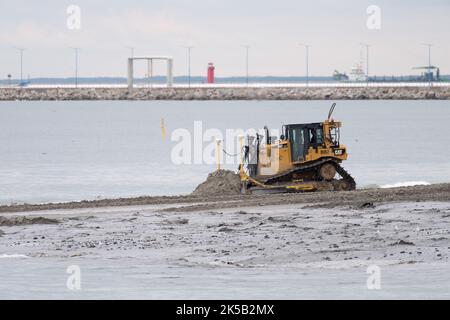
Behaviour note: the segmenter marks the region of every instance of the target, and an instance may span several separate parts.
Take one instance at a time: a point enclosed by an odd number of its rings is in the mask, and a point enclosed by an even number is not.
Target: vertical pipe
[[[242,135],[239,136],[240,146],[240,171],[241,177],[244,172],[244,136]]]
[[[161,129],[162,139],[165,143],[166,139],[166,133],[165,122],[164,118],[161,118]]]
[[[217,165],[218,171],[221,170],[221,164],[220,160],[222,159],[220,159],[221,151],[220,153],[221,149],[220,151],[221,140],[217,139],[216,138],[217,149],[216,149]]]

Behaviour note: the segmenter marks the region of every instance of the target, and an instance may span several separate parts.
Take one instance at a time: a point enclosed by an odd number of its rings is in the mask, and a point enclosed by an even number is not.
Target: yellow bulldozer
[[[341,165],[342,161],[347,160],[348,154],[347,149],[340,141],[340,134],[341,122],[334,121],[332,117],[336,104],[332,104],[326,121],[318,123],[296,124],[283,125],[280,137],[271,137],[268,127],[264,127],[265,135],[247,136],[243,148],[243,153],[239,170],[243,193],[254,193],[261,192],[268,193],[318,191],[337,191],[354,190],[356,186],[355,180]]]

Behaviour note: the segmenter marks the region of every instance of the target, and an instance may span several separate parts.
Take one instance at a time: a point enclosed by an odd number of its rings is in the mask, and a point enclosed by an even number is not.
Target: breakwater
[[[450,99],[450,87],[444,86],[442,87],[317,87],[313,88],[297,87],[252,87],[216,88],[212,87],[192,88],[136,88],[132,89],[124,88],[5,88],[0,88],[0,101],[19,101],[86,100],[406,100],[439,99],[446,100]]]

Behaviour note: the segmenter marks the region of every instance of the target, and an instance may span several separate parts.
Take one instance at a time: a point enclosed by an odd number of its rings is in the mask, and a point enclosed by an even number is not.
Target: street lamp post
[[[242,45],[246,50],[246,81],[247,87],[249,84],[249,50],[250,46],[248,45]]]
[[[427,75],[429,80],[429,84],[431,87],[432,83],[432,74],[430,77],[431,69],[432,71],[431,58],[431,48],[434,46],[431,44],[427,43],[422,45],[428,47],[428,71]]]
[[[134,58],[134,55],[135,47],[125,47],[130,50],[131,58]]]
[[[363,43],[360,44],[365,47],[366,47],[366,74],[367,80],[366,78],[367,84],[368,86],[369,82],[369,49],[371,46],[371,45]]]
[[[25,50],[24,48],[15,48],[19,51],[20,55],[20,81],[22,84],[23,80],[23,54]]]
[[[188,86],[190,89],[191,85],[191,51],[193,47],[191,46],[186,46],[183,48],[187,49],[188,67]]]
[[[302,44],[299,45],[302,46],[305,48],[306,58],[306,85],[308,88],[309,84],[309,51],[310,45]]]
[[[75,48],[70,48],[74,50],[75,54],[75,88],[78,88],[78,56],[79,48],[73,47]]]

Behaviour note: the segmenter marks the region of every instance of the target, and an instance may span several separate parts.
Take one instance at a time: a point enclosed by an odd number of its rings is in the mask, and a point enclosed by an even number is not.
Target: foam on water
[[[0,254],[0,259],[6,259],[23,258],[29,258],[28,256],[20,254]]]
[[[408,181],[406,182],[401,182],[390,184],[381,185],[380,188],[388,188],[405,187],[411,186],[426,185],[430,185],[430,183],[429,182],[421,181]]]

